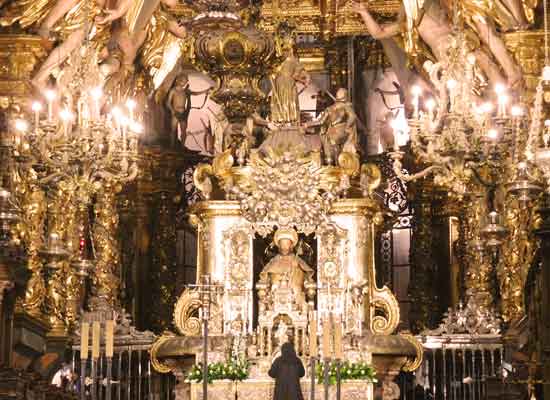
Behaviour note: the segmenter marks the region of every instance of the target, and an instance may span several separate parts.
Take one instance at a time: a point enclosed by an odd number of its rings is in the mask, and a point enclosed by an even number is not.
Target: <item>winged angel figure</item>
[[[452,19],[455,14],[465,23],[469,33],[468,37],[474,54],[479,65],[491,82],[508,81],[512,86],[521,80],[521,70],[507,50],[496,29],[497,25],[503,30],[519,29],[527,25],[527,18],[524,10],[528,4],[523,0],[403,0],[401,9],[397,21],[383,25],[378,24],[364,4],[353,2],[353,9],[360,14],[370,34],[377,39],[384,39],[396,36],[403,33],[405,38],[405,50],[414,60],[421,53],[428,54],[427,58],[431,57],[440,60],[443,56],[449,41],[444,38],[449,38],[452,31]],[[494,57],[498,65],[493,62]]]
[[[159,81],[171,71],[182,54],[184,46],[182,42],[187,36],[187,28],[170,14],[169,9],[177,4],[177,0],[6,0],[2,6],[1,26],[9,26],[17,24],[23,29],[33,30],[46,39],[55,34],[60,44],[52,50],[40,69],[33,78],[33,84],[39,89],[44,87],[51,74],[65,62],[73,51],[77,50],[86,42],[90,43],[97,49],[103,77],[108,78],[132,69],[136,56],[140,56],[146,69]]]

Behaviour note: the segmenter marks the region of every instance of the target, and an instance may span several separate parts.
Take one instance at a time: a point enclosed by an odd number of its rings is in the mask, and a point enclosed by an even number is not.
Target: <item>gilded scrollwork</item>
[[[399,304],[394,294],[388,287],[384,286],[382,289],[374,287],[371,296],[371,307],[382,312],[383,315],[374,315],[371,320],[371,329],[374,334],[391,335],[397,327],[400,321],[400,311]]]
[[[166,374],[171,372],[175,369],[172,367],[167,365],[159,360],[157,356],[159,348],[161,347],[175,337],[175,335],[170,333],[164,333],[161,337],[154,342],[150,350],[150,356],[151,364],[155,371],[162,374]]]
[[[400,335],[403,337],[413,345],[416,351],[416,356],[413,360],[409,359],[402,368],[406,372],[413,372],[419,368],[424,360],[424,350],[422,344],[415,336],[409,333],[405,333]]]
[[[193,289],[185,289],[178,299],[174,311],[174,324],[180,334],[186,336],[196,336],[200,335],[201,329],[201,322],[198,316],[199,310],[201,306],[201,302],[198,291]]]

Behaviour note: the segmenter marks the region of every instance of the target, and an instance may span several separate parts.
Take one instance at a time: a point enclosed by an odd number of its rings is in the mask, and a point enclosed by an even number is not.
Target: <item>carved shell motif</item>
[[[174,315],[174,324],[181,335],[188,336],[199,336],[201,333],[201,322],[198,316],[198,312],[201,306],[201,302],[199,297],[199,293],[195,290],[185,289],[179,298],[175,306]]]

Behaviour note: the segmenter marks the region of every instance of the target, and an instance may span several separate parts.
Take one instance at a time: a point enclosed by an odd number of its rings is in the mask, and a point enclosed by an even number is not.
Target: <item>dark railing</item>
[[[444,335],[440,336],[421,336],[417,337],[424,345],[424,360],[420,368],[411,374],[402,374],[398,379],[402,400],[483,400],[486,396],[486,388],[487,380],[500,375],[503,357],[503,348],[500,335]]]

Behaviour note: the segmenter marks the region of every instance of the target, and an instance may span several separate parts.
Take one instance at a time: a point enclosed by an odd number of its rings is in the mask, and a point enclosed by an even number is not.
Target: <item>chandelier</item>
[[[143,131],[135,100],[129,99],[123,104],[110,104],[102,92],[103,80],[99,70],[97,51],[89,42],[72,54],[57,77],[57,86],[43,91],[45,102],[31,101],[32,106],[28,113],[20,112],[11,124],[10,139],[6,144],[12,159],[10,175],[15,192],[0,191],[0,220],[3,237],[18,236],[30,255],[28,268],[31,274],[27,290],[26,301],[31,309],[37,311],[44,307],[50,316],[52,329],[62,333],[76,321],[86,278],[95,265],[93,261],[96,249],[89,214],[97,197],[135,179],[138,174],[138,138]]]

